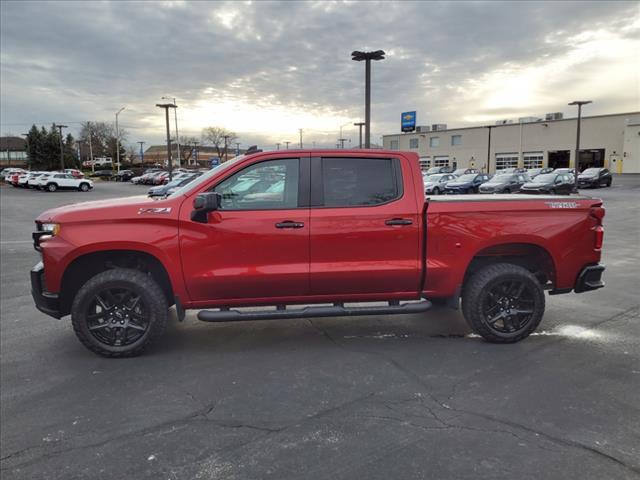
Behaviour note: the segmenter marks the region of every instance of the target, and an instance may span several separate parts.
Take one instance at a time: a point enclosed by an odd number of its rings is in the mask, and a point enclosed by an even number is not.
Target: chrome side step
[[[387,315],[398,314],[412,314],[425,312],[431,308],[432,304],[427,299],[422,301],[401,304],[396,301],[389,302],[387,306],[365,306],[345,307],[342,303],[337,303],[332,306],[313,306],[295,309],[289,309],[284,305],[278,305],[276,310],[239,311],[234,309],[206,310],[200,311],[197,315],[199,320],[207,322],[221,322],[267,320],[284,319],[330,317],[351,316]]]

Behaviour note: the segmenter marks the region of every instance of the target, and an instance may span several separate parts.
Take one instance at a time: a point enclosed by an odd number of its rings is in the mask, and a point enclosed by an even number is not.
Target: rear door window
[[[323,158],[321,161],[322,181],[321,193],[323,198],[319,205],[330,207],[374,206],[390,202],[402,196],[402,184],[399,161],[392,159],[362,158]]]

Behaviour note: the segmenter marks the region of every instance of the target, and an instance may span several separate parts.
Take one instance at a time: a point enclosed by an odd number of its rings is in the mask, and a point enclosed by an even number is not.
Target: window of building
[[[518,167],[518,153],[500,153],[496,155],[496,171],[508,168],[514,168]]]
[[[330,207],[369,206],[388,202],[399,197],[401,193],[400,180],[396,174],[393,161],[389,159],[330,158],[322,158],[323,193],[324,205]]]
[[[419,147],[419,139],[417,138],[411,138],[409,141],[409,148],[412,149],[418,149]]]
[[[431,148],[438,147],[439,147],[440,143],[440,138],[438,137],[430,137],[430,140],[429,144]]]
[[[399,141],[397,140],[391,140],[390,143],[390,149],[393,150],[399,150]]]
[[[435,157],[434,158],[434,167],[450,166],[449,165],[449,157],[447,156],[437,156]]]
[[[221,210],[257,210],[294,208],[298,207],[298,183],[299,159],[283,159],[262,162],[250,166],[244,169],[223,181],[215,187],[215,191],[222,195]]]
[[[419,160],[419,162],[421,170],[427,170],[431,165],[431,158],[429,157],[420,157]]]
[[[535,168],[543,168],[543,152],[524,152],[523,154],[524,164],[524,168],[530,169]]]
[[[462,145],[462,136],[460,135],[452,135],[451,138],[451,145],[454,146],[458,146]]]

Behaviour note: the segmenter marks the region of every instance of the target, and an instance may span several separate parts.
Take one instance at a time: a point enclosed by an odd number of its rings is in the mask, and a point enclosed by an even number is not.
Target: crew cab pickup
[[[198,319],[210,322],[288,318],[423,313],[437,300],[461,309],[472,330],[491,342],[510,343],[526,338],[540,324],[545,306],[545,293],[583,292],[603,287],[601,257],[604,209],[601,200],[581,196],[525,195],[451,195],[426,198],[417,154],[382,150],[289,150],[253,153],[225,162],[162,200],[134,197],[82,203],[50,209],[37,217],[33,240],[43,259],[31,271],[32,294],[38,309],[58,319],[69,314],[76,334],[88,349],[108,357],[137,355],[164,332],[170,306],[175,305],[177,318],[183,320],[187,309],[198,309]]]

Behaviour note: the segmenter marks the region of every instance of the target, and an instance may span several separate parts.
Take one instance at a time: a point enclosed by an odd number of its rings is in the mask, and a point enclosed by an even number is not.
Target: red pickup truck
[[[226,162],[162,200],[134,197],[76,204],[48,210],[37,217],[33,243],[43,258],[31,271],[32,294],[38,309],[58,319],[70,313],[75,332],[84,345],[98,354],[115,357],[137,355],[164,331],[169,308],[174,305],[181,321],[186,309],[199,309],[198,319],[213,322],[263,319],[417,313],[427,311],[435,299],[461,309],[471,328],[490,342],[510,343],[523,339],[536,329],[545,309],[545,289],[551,294],[587,291],[603,287],[601,257],[604,209],[600,200],[580,196],[464,195],[426,197],[417,154],[382,150],[291,150],[253,153]]]

